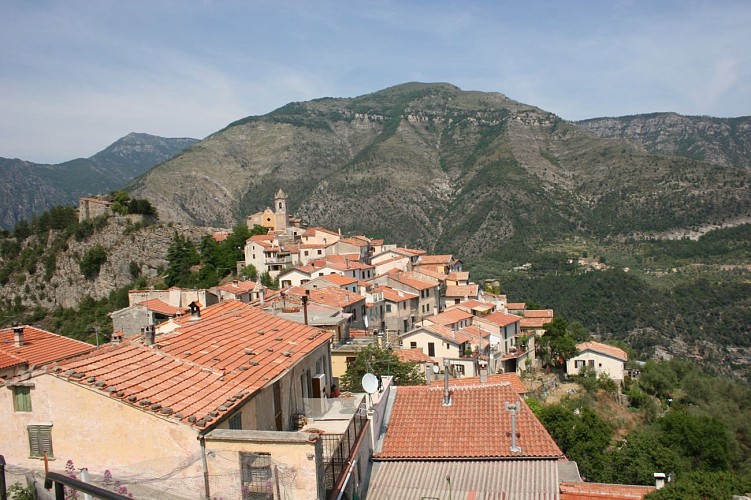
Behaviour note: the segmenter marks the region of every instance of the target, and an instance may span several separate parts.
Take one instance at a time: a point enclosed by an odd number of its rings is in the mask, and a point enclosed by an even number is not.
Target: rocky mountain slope
[[[641,145],[648,151],[655,154],[680,156],[727,166],[751,167],[751,117],[727,118],[716,118],[704,116],[685,116],[673,113],[654,113],[610,118],[595,118],[577,122],[582,127],[603,138],[627,139]]]
[[[503,94],[464,91],[450,84],[409,83],[352,99],[325,98],[287,105],[267,115],[244,118],[219,131],[181,155],[154,168],[129,186],[135,196],[144,197],[156,204],[162,219],[191,224],[229,226],[271,203],[274,191],[282,187],[290,196],[291,209],[308,223],[378,236],[435,251],[457,251],[464,257],[493,258],[509,246],[526,245],[579,233],[601,237],[670,230],[749,217],[751,210],[750,169],[653,153],[632,141],[603,139],[544,110],[508,99]]]
[[[55,165],[43,165],[16,159],[0,158],[0,228],[12,228],[19,220],[28,219],[56,205],[76,203],[79,197],[108,192],[120,188],[135,177],[142,174],[155,165],[174,156],[199,141],[188,138],[164,138],[145,134],[131,133],[90,158],[82,158]]]

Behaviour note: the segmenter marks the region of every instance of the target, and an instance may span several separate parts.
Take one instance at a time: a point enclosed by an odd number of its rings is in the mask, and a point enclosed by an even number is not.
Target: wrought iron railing
[[[324,471],[324,479],[326,490],[327,499],[345,472],[348,464],[352,459],[355,451],[355,447],[361,435],[368,424],[366,404],[361,403],[358,409],[355,413],[346,430],[343,434],[325,434],[321,435],[323,447]]]

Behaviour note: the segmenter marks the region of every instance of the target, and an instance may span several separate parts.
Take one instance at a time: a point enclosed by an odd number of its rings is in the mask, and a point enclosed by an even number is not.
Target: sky
[[[567,120],[667,111],[690,115],[730,117],[751,115],[751,0],[568,0],[544,1],[344,0],[340,1],[242,0],[1,0],[0,5],[0,157],[18,158],[38,163],[56,163],[92,155],[131,132],[202,139],[240,118],[267,113],[287,103],[323,97],[354,97],[410,81],[451,83],[465,90],[496,92],[554,113]]]

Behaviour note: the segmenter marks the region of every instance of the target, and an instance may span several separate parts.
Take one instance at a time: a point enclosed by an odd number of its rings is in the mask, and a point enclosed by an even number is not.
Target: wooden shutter
[[[35,457],[39,458],[43,457],[43,453],[47,451],[47,456],[51,458],[54,457],[53,452],[51,434],[51,426],[45,425],[29,425],[27,428],[29,437],[30,457]]]
[[[24,386],[14,386],[13,389],[14,401],[15,407],[15,411],[31,412],[31,408],[30,387]]]

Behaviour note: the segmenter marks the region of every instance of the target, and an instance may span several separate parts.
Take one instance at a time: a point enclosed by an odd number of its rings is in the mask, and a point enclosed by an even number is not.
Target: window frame
[[[14,412],[32,412],[31,391],[31,386],[23,385],[13,385],[11,387],[13,402]],[[18,404],[22,402],[25,404]]]
[[[238,412],[230,417],[228,421],[228,428],[231,430],[243,430],[242,423],[242,412]]]
[[[39,423],[35,424],[27,424],[27,433],[29,441],[29,458],[35,458],[40,459],[44,458],[44,453],[46,452],[48,458],[54,458],[52,439],[51,433],[53,425],[50,423]]]
[[[245,500],[267,499],[272,500],[274,495],[273,488],[268,488],[269,481],[273,486],[273,472],[271,466],[271,454],[267,452],[239,452],[240,470],[241,498]],[[260,464],[254,466],[255,462],[260,460]]]

